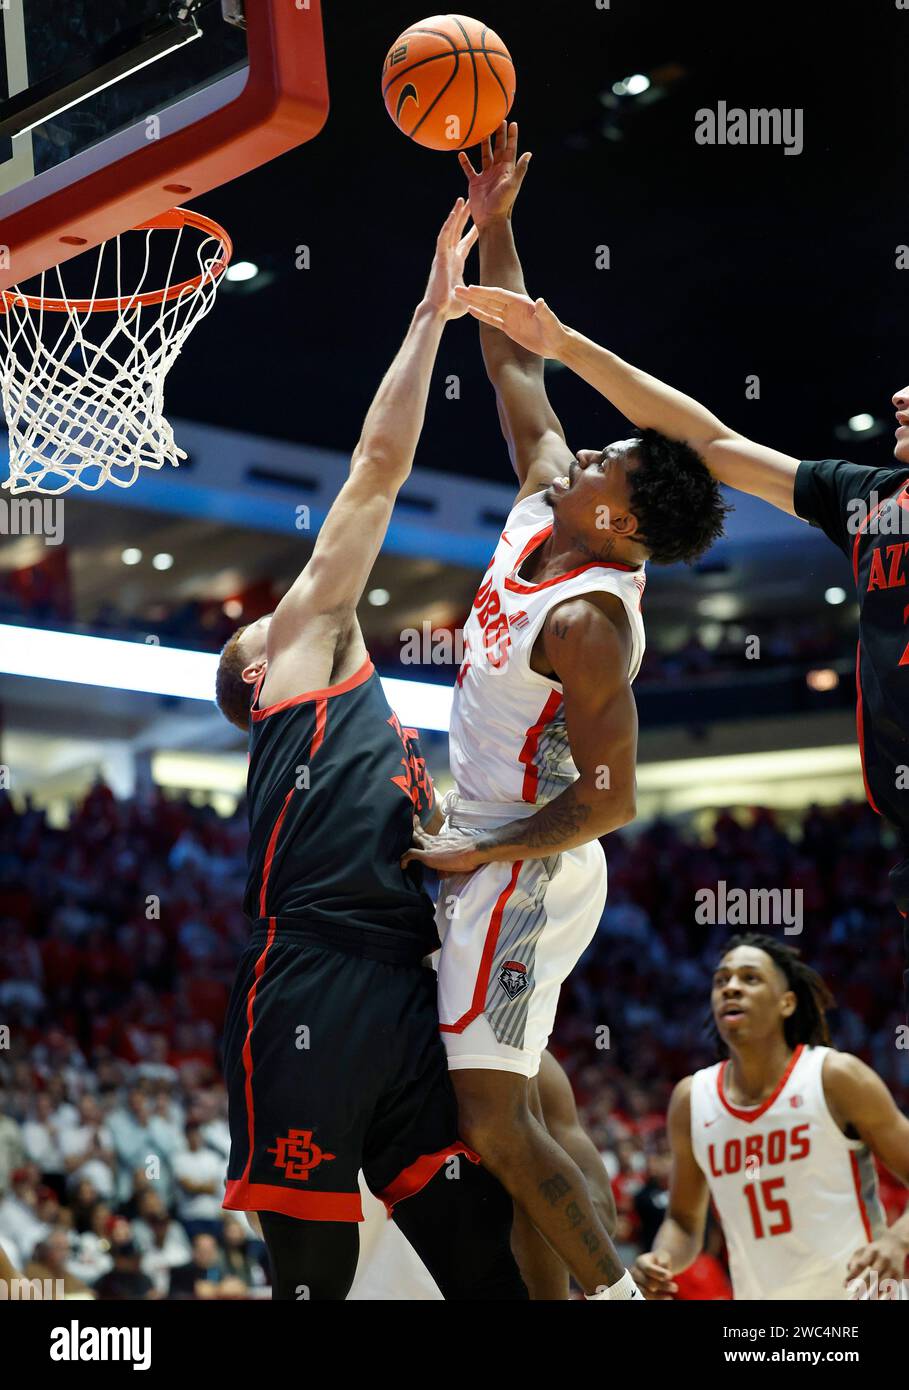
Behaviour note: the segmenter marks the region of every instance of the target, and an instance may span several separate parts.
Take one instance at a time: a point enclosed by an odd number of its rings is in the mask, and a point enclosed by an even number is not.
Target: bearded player
[[[645,650],[641,607],[646,564],[693,560],[722,532],[725,509],[717,485],[692,451],[653,432],[573,455],[546,395],[542,360],[493,328],[482,326],[482,347],[520,490],[465,627],[466,656],[455,687],[449,750],[458,795],[443,838],[418,837],[414,857],[453,877],[443,885],[436,917],[443,940],[439,969],[440,1019],[465,1137],[516,1200],[519,1219],[538,1231],[589,1297],[622,1299],[636,1295],[576,1163],[545,1129],[533,1083],[553,1024],[560,987],[597,930],[606,896],[606,867],[599,839],[635,817],[636,712],[631,687]],[[523,279],[512,233],[511,212],[530,157],[516,161],[517,127],[501,128],[495,152],[487,141],[479,175],[464,155],[473,219],[479,229],[482,279],[523,292]]]
[[[725,1060],[682,1080],[671,1098],[668,1122],[673,1161],[668,1213],[649,1253],[639,1257],[633,1273],[649,1299],[670,1299],[676,1288],[672,1277],[687,1268],[701,1251],[708,1205],[712,1199],[725,1233],[736,1300],[839,1299],[899,1291],[909,1253],[909,1207],[888,1230],[878,1195],[874,1158],[909,1185],[909,1120],[900,1114],[885,1084],[863,1061],[832,1049],[824,1013],[832,1001],[823,981],[791,949],[764,935],[749,933],[730,940],[714,973],[711,1004],[715,1036]]]
[[[355,611],[385,536],[398,491],[409,476],[423,420],[433,365],[445,324],[460,312],[453,295],[476,232],[465,235],[468,207],[459,199],[439,237],[428,287],[365,421],[348,479],[331,507],[306,567],[273,613],[235,634],[221,655],[216,696],[224,714],[249,734],[249,876],[244,907],[253,929],[239,966],[225,1024],[224,1055],[231,1137],[225,1207],[258,1213],[272,1266],[274,1296],[279,1299],[344,1300],[357,1264],[360,1169],[449,1299],[521,1299],[527,1296],[510,1251],[511,1202],[459,1138],[456,1106],[437,1029],[435,975],[421,963],[436,945],[432,904],[413,872],[400,867],[416,813],[432,812],[432,787],[413,737],[391,713],[365,648]]]

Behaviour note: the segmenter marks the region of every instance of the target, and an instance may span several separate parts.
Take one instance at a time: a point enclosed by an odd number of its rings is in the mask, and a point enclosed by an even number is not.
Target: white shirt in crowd
[[[91,1151],[96,1132],[102,1148],[112,1152],[114,1147],[112,1136],[105,1126],[77,1125],[60,1133],[60,1144],[63,1159],[73,1159],[86,1155]],[[90,1180],[101,1198],[109,1202],[115,1195],[115,1178],[112,1166],[100,1158],[92,1157],[70,1172],[68,1183],[71,1190],[82,1180]]]
[[[180,1221],[220,1219],[226,1172],[224,1159],[210,1150],[203,1147],[194,1152],[188,1149],[174,1157],[173,1164],[178,1194],[177,1201]],[[214,1193],[189,1194],[179,1185],[182,1178],[198,1183],[214,1183],[215,1189]]]
[[[43,1174],[61,1174],[64,1167],[60,1144],[60,1130],[54,1118],[47,1121],[27,1120],[21,1125],[24,1148],[29,1160],[36,1164]]]

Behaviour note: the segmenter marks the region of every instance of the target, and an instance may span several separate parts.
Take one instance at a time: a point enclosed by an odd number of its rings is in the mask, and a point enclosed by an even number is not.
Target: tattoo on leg
[[[576,1200],[572,1200],[565,1208],[565,1213],[568,1219],[570,1225],[574,1228],[581,1224],[584,1218],[582,1211]]]
[[[570,1185],[561,1173],[555,1173],[540,1184],[540,1191],[550,1205],[555,1206],[571,1189]]]

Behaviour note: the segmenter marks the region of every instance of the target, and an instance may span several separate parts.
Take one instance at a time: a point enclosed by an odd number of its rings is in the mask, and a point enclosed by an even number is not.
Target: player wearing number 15
[[[632,1274],[648,1298],[668,1299],[676,1290],[672,1275],[685,1270],[700,1252],[710,1198],[725,1231],[735,1299],[832,1299],[899,1296],[909,1253],[909,1209],[888,1229],[879,1200],[874,1158],[909,1185],[909,1120],[900,1114],[884,1082],[859,1059],[830,1048],[824,1010],[833,1002],[823,982],[792,949],[757,933],[731,939],[714,973],[711,1002],[715,1034],[725,1060],[682,1080],[673,1094],[668,1118],[673,1162],[668,1212],[650,1253],[639,1257]]]

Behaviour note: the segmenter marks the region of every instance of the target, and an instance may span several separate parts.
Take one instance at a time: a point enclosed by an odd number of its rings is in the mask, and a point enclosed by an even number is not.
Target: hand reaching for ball
[[[463,317],[470,307],[456,298],[456,288],[464,288],[463,276],[466,259],[478,236],[478,231],[475,225],[465,235],[465,229],[470,218],[470,207],[465,199],[459,198],[440,231],[425,297],[427,302],[449,319]]]
[[[487,138],[481,145],[481,173],[475,170],[467,154],[461,151],[459,161],[468,181],[471,213],[476,226],[482,230],[496,220],[509,220],[532,155],[527,151],[517,160],[518,124],[503,121],[495,137]]]

